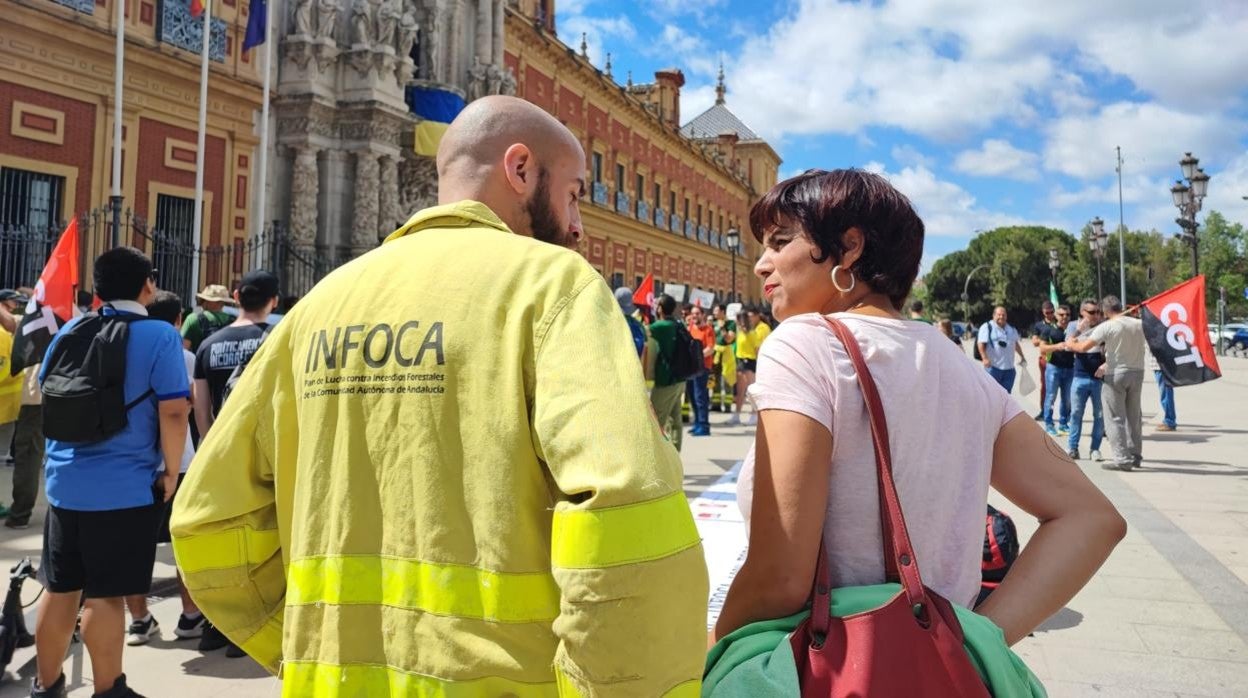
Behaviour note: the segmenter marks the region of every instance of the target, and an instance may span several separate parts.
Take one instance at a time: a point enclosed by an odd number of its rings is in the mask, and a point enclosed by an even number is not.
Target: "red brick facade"
[[[73,167],[78,171],[75,199],[70,209],[62,212],[65,218],[92,207],[91,194],[96,108],[91,104],[0,80],[0,154]],[[62,112],[64,116],[63,143],[59,145],[12,135],[11,130],[13,106],[15,101]],[[38,123],[23,123],[42,131]]]
[[[136,213],[154,225],[155,211],[148,210],[151,187],[153,182],[191,189],[195,187],[195,172],[171,168],[165,165],[165,151],[166,139],[170,138],[194,144],[197,138],[195,130],[176,127],[152,120],[140,118],[138,168],[134,206]],[[209,245],[221,244],[228,194],[224,183],[225,140],[209,135],[206,139],[204,182],[205,192],[212,192],[212,205],[206,239]]]

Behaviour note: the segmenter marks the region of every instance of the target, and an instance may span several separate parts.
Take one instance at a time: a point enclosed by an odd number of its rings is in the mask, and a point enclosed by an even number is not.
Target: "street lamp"
[[[1102,277],[1102,260],[1104,257],[1108,242],[1108,236],[1104,230],[1104,222],[1098,215],[1090,223],[1092,233],[1089,242],[1092,253],[1096,261],[1097,273],[1097,296],[1098,300],[1103,298]]]
[[[736,258],[740,242],[740,231],[736,228],[731,226],[726,235],[727,243],[731,251],[731,283],[730,302],[735,302],[739,301],[736,284],[736,272],[735,268]]]
[[[984,264],[976,267],[970,271],[966,278],[964,285],[964,290],[961,296],[964,306],[964,317],[968,330],[971,325],[971,320],[969,314],[969,284],[974,274],[981,270],[990,268],[991,265]]]
[[[1175,221],[1184,230],[1179,236],[1190,245],[1191,249],[1193,278],[1199,274],[1198,249],[1198,240],[1196,214],[1201,210],[1203,201],[1207,194],[1210,176],[1198,167],[1199,160],[1188,151],[1179,163],[1186,182],[1179,180],[1170,189],[1174,204],[1181,214]]]

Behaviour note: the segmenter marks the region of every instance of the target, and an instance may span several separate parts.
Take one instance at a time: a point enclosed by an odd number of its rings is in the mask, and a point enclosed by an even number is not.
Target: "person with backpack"
[[[236,303],[225,286],[216,284],[206,286],[196,297],[200,302],[200,310],[193,313],[184,320],[181,330],[185,348],[193,353],[197,352],[203,341],[216,332],[230,324],[234,318],[228,313],[224,312],[224,307],[228,305],[232,306]]]
[[[45,485],[48,503],[39,576],[45,588],[36,624],[37,670],[31,698],[65,697],[66,683],[62,668],[82,604],[81,635],[90,656],[95,696],[102,698],[133,698],[140,695],[128,687],[122,661],[126,628],[123,597],[150,591],[158,528],[165,504],[175,489],[185,445],[190,392],[180,336],[170,323],[148,320],[146,306],[157,294],[152,260],[133,247],[118,247],[101,254],[94,262],[94,292],[105,305],[98,311],[73,319],[62,328],[49,346],[40,374],[47,441]]]
[[[196,353],[194,373],[195,403],[194,411],[200,435],[206,438],[226,399],[232,376],[255,354],[268,332],[267,318],[279,302],[280,288],[277,277],[270,271],[256,270],[245,275],[238,290],[233,293],[241,313],[236,321],[205,339]],[[198,649],[207,652],[226,647],[226,656],[236,658],[245,656],[245,652],[229,640],[209,622],[203,629]]]
[[[675,318],[678,304],[672,296],[663,293],[659,300],[657,310],[657,320],[650,325],[650,333],[658,345],[654,374],[654,386],[651,392],[651,404],[661,428],[677,451],[681,451],[682,439],[681,399],[684,393],[686,376],[675,375],[673,365],[677,351],[677,335],[680,330],[687,336],[687,331]]]

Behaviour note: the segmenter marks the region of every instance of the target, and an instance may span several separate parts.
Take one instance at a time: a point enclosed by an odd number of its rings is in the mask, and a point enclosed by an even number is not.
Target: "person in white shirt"
[[[1093,329],[1086,340],[1066,343],[1069,349],[1084,353],[1102,345],[1106,361],[1102,395],[1106,430],[1114,458],[1102,464],[1104,469],[1130,471],[1142,463],[1142,425],[1141,394],[1146,364],[1147,347],[1141,320],[1124,314],[1121,299],[1111,295],[1102,300],[1102,311],[1108,319]]]
[[[995,381],[1004,388],[1007,393],[1011,392],[1018,372],[1013,366],[1013,354],[1017,353],[1021,364],[1026,362],[1021,346],[1020,336],[1017,330],[1007,323],[1007,311],[1003,306],[997,306],[994,310],[992,322],[984,323],[981,327],[977,339],[983,366]]]

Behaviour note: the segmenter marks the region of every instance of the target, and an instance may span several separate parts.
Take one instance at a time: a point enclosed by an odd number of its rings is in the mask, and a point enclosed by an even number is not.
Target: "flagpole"
[[[193,220],[193,233],[191,251],[191,282],[190,293],[195,294],[199,288],[200,259],[197,253],[202,243],[203,198],[207,107],[210,35],[212,10],[210,0],[205,0],[203,16],[203,33],[201,51],[201,75],[197,144],[197,155]]]
[[[1127,302],[1126,294],[1125,275],[1125,226],[1123,212],[1122,175],[1122,165],[1121,150],[1120,146],[1116,146],[1117,160],[1117,166],[1120,212],[1119,240],[1120,252],[1120,299],[1123,303]]]
[[[120,226],[122,199],[122,146],[123,130],[122,117],[124,62],[125,0],[114,0],[116,7],[116,25],[114,103],[114,116],[111,203],[112,215],[111,247],[118,247],[121,241]]]
[[[254,227],[253,241],[258,241],[263,233],[266,216],[267,192],[267,165],[269,145],[269,113],[272,65],[272,23],[265,17],[265,52],[260,143],[256,181],[258,182],[257,207],[254,213]],[[267,2],[264,10],[267,16]],[[268,263],[265,259],[261,264]]]

